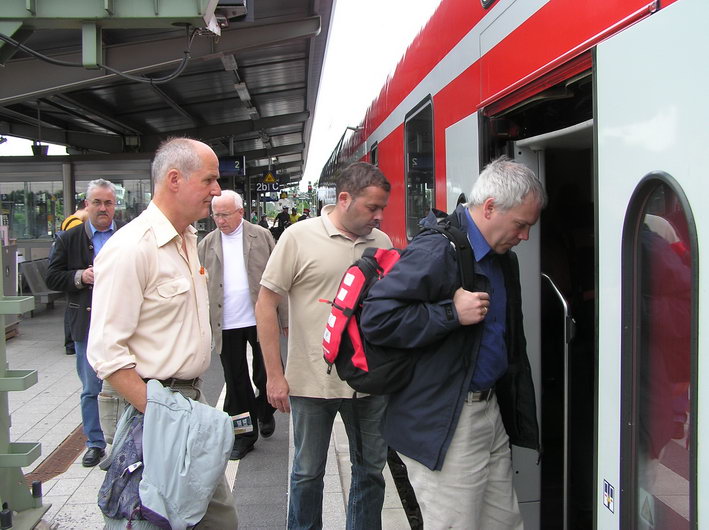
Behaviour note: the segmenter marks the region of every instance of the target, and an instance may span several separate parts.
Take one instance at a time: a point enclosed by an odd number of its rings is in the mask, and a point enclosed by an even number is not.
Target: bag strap
[[[474,280],[475,276],[473,264],[474,262],[474,256],[472,248],[467,236],[460,227],[456,216],[453,214],[447,217],[441,224],[429,228],[434,231],[440,233],[453,243],[456,250],[462,285],[465,290],[474,291]]]

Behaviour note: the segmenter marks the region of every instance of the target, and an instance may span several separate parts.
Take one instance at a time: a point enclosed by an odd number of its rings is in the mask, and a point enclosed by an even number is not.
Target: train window
[[[434,158],[433,133],[433,114],[432,103],[430,97],[415,108],[405,120],[406,164],[406,217],[407,235],[410,240],[419,230],[418,221],[427,215],[429,211],[435,204],[435,187],[433,162]]]
[[[370,152],[370,163],[376,166],[378,166],[378,144],[375,142],[372,146]]]
[[[630,501],[622,510],[626,528],[656,528],[689,529],[693,520],[696,472],[692,472],[696,442],[696,404],[692,403],[696,386],[693,365],[696,359],[695,302],[696,240],[688,204],[678,186],[667,174],[647,176],[635,192],[626,220],[624,240],[633,242],[624,251],[624,272],[632,271],[624,280],[624,329],[629,330],[624,345],[623,386],[628,394],[624,396],[624,425],[623,450],[627,463],[623,478],[626,501]]]

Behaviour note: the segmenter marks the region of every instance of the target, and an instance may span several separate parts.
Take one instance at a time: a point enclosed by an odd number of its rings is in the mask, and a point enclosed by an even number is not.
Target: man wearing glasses
[[[87,346],[94,279],[93,262],[106,241],[114,234],[118,227],[114,220],[116,201],[115,185],[101,178],[89,182],[85,201],[88,218],[86,222],[68,230],[57,240],[49,266],[46,281],[49,288],[67,293],[67,313],[76,353],[77,372],[82,383],[81,408],[83,430],[87,438],[87,450],[82,459],[83,466],[90,467],[97,465],[104,454],[106,444],[99,420],[97,397],[103,384],[87,361]]]
[[[244,219],[243,201],[239,194],[230,190],[223,190],[221,196],[212,197],[212,215],[217,227],[200,242],[198,252],[201,264],[206,268],[210,306],[210,320],[213,336],[214,350],[220,354],[226,385],[226,394],[223,409],[231,416],[249,412],[254,431],[236,436],[230,459],[234,460],[241,459],[253,448],[260,432],[264,438],[270,437],[275,430],[274,408],[268,403],[266,393],[266,373],[257,336],[254,308],[260,287],[261,276],[275,244],[269,231]],[[256,397],[251,383],[246,353],[247,342],[251,345],[253,354],[252,379],[259,393]],[[287,301],[279,305],[279,317],[281,329],[287,328]]]

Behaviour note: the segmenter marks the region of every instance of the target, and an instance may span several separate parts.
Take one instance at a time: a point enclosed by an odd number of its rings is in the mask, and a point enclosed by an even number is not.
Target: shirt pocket
[[[180,294],[188,292],[190,289],[190,282],[185,278],[173,278],[157,285],[156,289],[160,297],[167,299],[172,298]]]

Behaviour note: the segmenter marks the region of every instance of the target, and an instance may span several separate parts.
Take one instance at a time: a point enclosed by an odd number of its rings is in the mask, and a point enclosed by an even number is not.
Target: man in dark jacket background
[[[510,249],[529,237],[529,230],[537,221],[547,198],[540,182],[528,168],[502,157],[487,165],[474,184],[469,204],[460,205],[447,221],[465,231],[473,249],[474,288],[470,291],[463,289],[455,250],[444,235],[431,231],[422,233],[412,241],[390,273],[373,286],[364,305],[361,324],[368,341],[378,345],[409,349],[418,357],[410,385],[391,396],[383,427],[385,440],[401,454],[420,505],[426,530],[447,528],[484,529],[522,529],[522,521],[512,482],[510,442],[523,447],[538,449],[538,431],[534,393],[523,330],[518,262]]]
[[[115,211],[116,201],[115,185],[101,178],[89,182],[86,194],[86,210],[89,216],[85,222],[68,230],[56,240],[46,279],[47,284],[51,289],[67,292],[67,311],[76,353],[77,371],[82,383],[81,406],[83,430],[87,438],[87,450],[81,462],[86,467],[92,467],[99,463],[104,454],[106,443],[100,426],[97,399],[102,383],[88,363],[86,354],[94,278],[93,271],[93,262],[103,245],[113,234],[117,228],[113,219]]]

